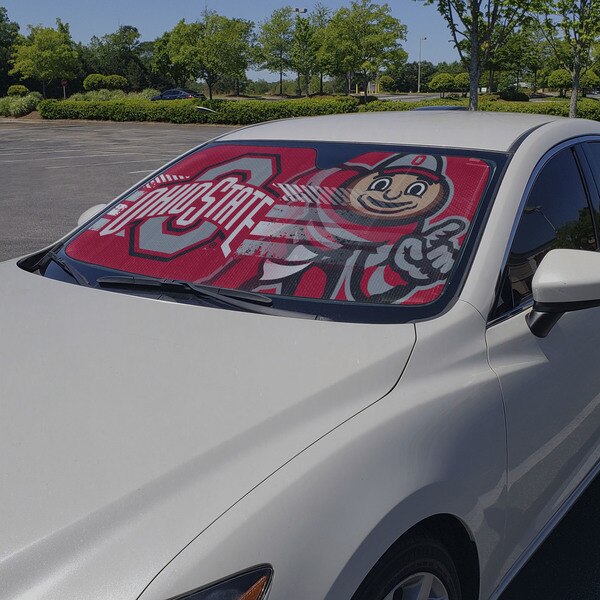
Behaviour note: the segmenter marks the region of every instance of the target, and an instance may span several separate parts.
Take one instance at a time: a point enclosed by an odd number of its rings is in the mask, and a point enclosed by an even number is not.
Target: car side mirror
[[[106,204],[98,204],[89,208],[80,215],[77,222],[77,227],[82,225],[95,216],[108,205]]]
[[[550,251],[542,260],[533,278],[532,287],[534,303],[533,309],[526,317],[529,328],[536,337],[546,337],[564,313],[600,306],[600,253],[582,250],[556,249]]]

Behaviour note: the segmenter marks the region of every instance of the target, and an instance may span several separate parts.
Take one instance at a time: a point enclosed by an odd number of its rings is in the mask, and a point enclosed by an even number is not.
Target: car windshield
[[[504,156],[470,152],[336,143],[215,143],[191,152],[109,208],[64,245],[65,256],[80,263],[114,271],[271,295],[275,299],[300,299],[347,305],[351,304],[419,306],[435,303],[449,285],[478,213]]]

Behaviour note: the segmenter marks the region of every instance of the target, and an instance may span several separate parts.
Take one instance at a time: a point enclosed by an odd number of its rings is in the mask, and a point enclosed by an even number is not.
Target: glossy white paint
[[[222,141],[247,140],[284,140],[288,139],[322,141],[387,143],[408,145],[481,149],[507,151],[522,134],[533,128],[552,122],[563,121],[560,117],[545,115],[438,111],[420,112],[405,111],[401,112],[377,112],[282,120],[248,127],[222,136]]]
[[[417,324],[418,341],[399,386],[380,401],[343,424],[276,473],[195,540],[157,578],[143,595],[142,600],[162,600],[215,577],[215,572],[232,572],[264,560],[272,563],[276,572],[269,600],[315,598],[326,600],[349,599],[372,565],[401,534],[417,522],[435,513],[459,514],[479,546],[482,562],[497,565],[504,523],[505,481],[505,439],[500,390],[496,377],[488,367],[485,349],[485,321],[470,305],[459,301],[448,313],[436,320]],[[484,582],[494,578],[492,573],[483,572]],[[430,368],[435,355],[436,369]]]
[[[499,377],[505,404],[508,448],[508,498],[504,564],[498,565],[500,573],[506,571],[529,546],[600,458],[598,435],[600,431],[600,373],[597,367],[597,346],[600,339],[596,332],[600,330],[600,308],[564,314],[546,338],[535,337],[528,328],[524,311],[489,328],[487,334],[490,364]]]
[[[124,599],[164,600],[259,563],[271,563],[276,571],[269,600],[347,600],[385,550],[412,526],[435,514],[453,515],[476,545],[480,572],[480,600],[495,597],[581,489],[600,458],[598,442],[600,377],[594,361],[600,308],[565,315],[544,340],[531,335],[522,313],[488,327],[497,279],[528,182],[545,152],[565,140],[600,132],[599,123],[527,115],[439,113],[340,116],[278,122],[225,135],[225,139],[327,139],[506,150],[532,127],[509,164],[461,294],[442,316],[411,325],[359,325],[259,316],[131,297],[57,282],[21,271],[13,261],[0,265],[0,408],[0,600]]]
[[[600,301],[600,253],[566,249],[556,249],[551,251],[545,256],[535,274],[532,283],[533,297],[536,302],[553,304],[560,303]]]
[[[0,424],[0,598],[31,598],[33,587],[43,599],[84,598],[136,598],[160,567],[242,496],[318,438],[386,394],[395,385],[415,341],[414,326],[352,326],[299,319],[268,317],[137,298],[51,281],[25,272],[6,262],[0,269],[0,280],[11,283],[0,288],[2,342],[0,349],[0,395],[2,416]]]

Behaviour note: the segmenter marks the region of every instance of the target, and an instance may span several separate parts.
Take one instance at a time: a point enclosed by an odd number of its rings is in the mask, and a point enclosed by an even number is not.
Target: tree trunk
[[[44,81],[42,81],[42,93],[44,98],[46,98],[46,82]]]
[[[364,100],[365,104],[367,103],[368,99],[368,85],[369,81],[370,80],[366,79],[364,81]]]
[[[240,79],[238,78],[236,78],[236,96],[240,97]]]
[[[209,99],[212,100],[213,98],[212,90],[213,86],[213,84],[209,81],[207,79],[207,85],[209,93]]]
[[[572,89],[570,102],[569,115],[570,118],[576,118],[577,114],[577,101],[579,90],[580,85],[581,69],[581,62],[580,57],[577,52],[574,58],[572,76]]]
[[[346,83],[347,83],[346,95],[350,95],[351,91],[351,74],[349,73],[347,73],[347,79]]]
[[[283,94],[283,72],[281,68],[280,67],[279,80],[279,95],[282,96]]]
[[[472,0],[471,5],[471,15],[472,23],[470,41],[470,56],[469,75],[470,79],[469,92],[469,111],[478,111],[478,92],[479,80],[481,73],[480,58],[479,35],[479,19],[478,4]]]
[[[322,71],[320,74],[320,77],[319,92],[321,96],[323,93],[323,76],[324,78]]]

